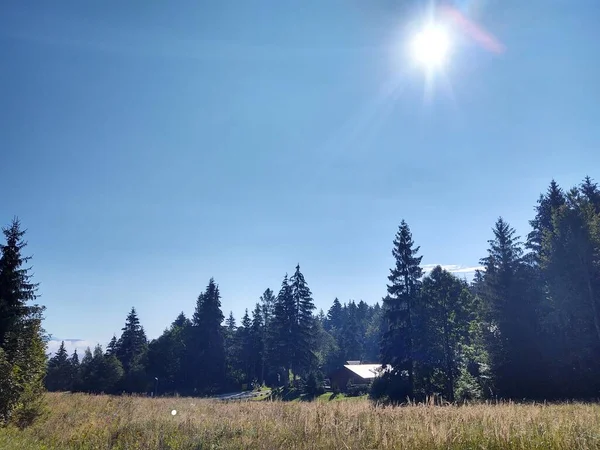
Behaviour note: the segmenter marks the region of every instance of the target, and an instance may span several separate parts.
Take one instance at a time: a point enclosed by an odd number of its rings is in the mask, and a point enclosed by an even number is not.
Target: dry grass
[[[229,403],[189,398],[161,398],[157,399],[126,397],[92,396],[80,394],[48,394],[50,413],[46,419],[23,431],[9,428],[0,431],[0,448],[13,450],[96,449],[232,449],[246,448],[269,449],[506,449],[600,449],[600,406],[587,404],[529,405],[506,404],[498,405],[447,406],[374,407],[368,400],[349,402],[241,402]]]

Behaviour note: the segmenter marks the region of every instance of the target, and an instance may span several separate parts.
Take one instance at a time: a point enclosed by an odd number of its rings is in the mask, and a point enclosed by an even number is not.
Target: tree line
[[[231,313],[225,319],[218,285],[212,278],[197,299],[192,317],[179,314],[157,339],[148,340],[134,308],[128,313],[120,337],[114,336],[104,350],[101,346],[68,356],[64,346],[48,361],[45,382],[48,389],[90,392],[156,392],[160,394],[205,395],[240,388],[243,384],[296,385],[321,383],[330,372],[349,360],[381,363],[384,369],[372,386],[371,397],[399,401],[437,395],[449,400],[496,398],[537,399],[597,398],[600,392],[600,189],[588,176],[581,184],[565,191],[553,180],[535,205],[530,231],[522,241],[507,221],[500,217],[494,225],[486,254],[480,261],[485,270],[477,271],[471,283],[437,267],[424,274],[420,251],[406,222],[402,221],[393,243],[394,264],[388,277],[388,293],[381,304],[334,300],[327,312],[316,313],[312,293],[298,265],[291,276],[285,275],[277,293],[268,288],[238,323]],[[6,238],[0,263],[0,381],[9,373],[14,391],[1,389],[3,413],[28,402],[19,400],[37,393],[44,373],[42,307],[26,305],[35,300],[36,285],[32,283],[22,252],[25,242],[17,220],[3,232]]]

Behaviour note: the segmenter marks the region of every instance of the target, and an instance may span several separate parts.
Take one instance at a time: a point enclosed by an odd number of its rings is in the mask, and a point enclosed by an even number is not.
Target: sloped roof
[[[381,364],[349,364],[344,366],[345,368],[351,371],[360,377],[364,379],[373,379],[379,376],[379,372],[382,366]]]

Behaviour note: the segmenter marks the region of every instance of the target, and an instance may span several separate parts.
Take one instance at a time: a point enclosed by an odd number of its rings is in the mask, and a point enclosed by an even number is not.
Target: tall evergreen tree
[[[282,281],[282,285],[275,302],[273,310],[273,316],[271,323],[269,341],[270,342],[269,353],[272,364],[277,371],[283,370],[284,380],[279,380],[285,384],[289,383],[289,373],[292,367],[292,363],[294,355],[293,329],[296,321],[295,306],[287,273]],[[281,378],[281,372],[278,377]]]
[[[115,335],[114,334],[107,346],[106,351],[107,356],[108,355],[116,355],[117,348],[118,346],[118,342]]]
[[[189,359],[192,364],[189,378],[192,383],[192,387],[196,393],[208,393],[222,390],[225,377],[226,362],[222,324],[224,318],[221,308],[219,288],[212,277],[205,291],[198,298],[192,321],[191,333],[192,341],[188,346],[190,352]]]
[[[29,304],[36,299],[37,284],[33,283],[29,268],[25,266],[31,258],[23,255],[22,251],[27,244],[23,239],[25,232],[21,227],[19,220],[15,218],[9,227],[2,230],[6,240],[5,244],[0,245],[0,424],[13,417],[16,421],[22,423],[28,419],[37,417],[41,408],[41,396],[46,368],[45,341],[41,324],[44,307]]]
[[[147,338],[138,318],[136,310],[133,306],[126,319],[125,325],[122,329],[122,334],[117,343],[115,353],[122,365],[126,373],[129,372],[133,364],[143,355],[147,348]]]
[[[262,369],[264,357],[264,331],[263,314],[261,306],[258,302],[252,313],[252,318],[250,331],[252,379],[257,379],[261,384],[264,382]]]
[[[294,275],[290,279],[291,296],[294,304],[294,319],[292,323],[293,363],[293,372],[294,376],[307,374],[316,361],[314,350],[314,339],[315,333],[313,312],[315,308],[311,292],[299,267],[297,264]]]
[[[339,332],[342,328],[343,316],[342,306],[340,302],[337,297],[334,300],[332,305],[328,311],[327,316],[326,326],[326,330],[334,333],[334,335]]]
[[[596,190],[591,179],[586,178],[580,187],[572,189],[567,193],[565,203],[553,210],[553,227],[544,237],[541,253],[541,269],[545,287],[546,312],[544,323],[546,331],[546,352],[550,367],[551,390],[562,396],[579,397],[596,396],[600,388],[600,361],[597,356],[600,352],[600,263],[600,216],[595,202]]]
[[[148,344],[145,332],[139,321],[136,310],[132,307],[128,315],[120,337],[114,350],[114,355],[120,362],[124,372],[124,376],[121,382],[121,389],[130,392],[145,392],[148,386],[148,378],[145,371]],[[113,356],[112,351],[107,352],[107,357]],[[114,364],[112,360],[107,360],[109,364]]]
[[[148,363],[147,370],[151,380],[154,379],[154,389],[157,390],[157,394],[173,394],[185,390],[187,384],[185,374],[183,369],[185,360],[186,342],[187,333],[189,332],[190,322],[181,312],[168,329],[163,332],[163,334],[149,344],[148,353]]]
[[[499,217],[493,230],[494,238],[489,241],[488,256],[480,261],[485,267],[483,303],[483,317],[486,322],[486,338],[490,360],[495,377],[496,386],[500,395],[513,398],[523,396],[528,390],[535,389],[535,379],[534,374],[540,370],[540,362],[537,356],[539,351],[536,347],[538,326],[535,312],[536,308],[534,295],[529,295],[528,286],[531,275],[523,259],[523,251],[515,231],[507,222]]]
[[[49,360],[47,372],[45,379],[46,388],[50,391],[68,391],[72,389],[72,366],[70,361],[63,340],[58,350],[54,356]]]
[[[76,348],[73,353],[69,359],[69,363],[71,368],[71,390],[75,392],[80,391],[81,389],[80,366],[79,356]]]
[[[260,305],[262,314],[263,330],[263,334],[262,338],[263,344],[263,354],[261,366],[261,373],[260,378],[263,383],[266,379],[271,368],[272,354],[274,343],[272,340],[273,335],[272,322],[274,315],[274,310],[276,301],[276,297],[271,289],[267,288],[260,298]]]
[[[390,366],[389,372],[385,374],[384,381],[387,385],[387,395],[393,400],[400,400],[407,395],[412,397],[414,392],[414,379],[413,326],[414,310],[419,298],[422,272],[420,265],[422,257],[417,255],[420,247],[415,247],[410,229],[407,223],[403,220],[396,235],[392,253],[395,259],[395,266],[391,269],[389,277],[388,296],[383,299],[384,307],[384,313],[387,324],[387,328],[383,335],[381,350],[381,358],[384,366]],[[405,387],[402,378],[406,374],[407,378]]]
[[[357,305],[354,301],[350,301],[344,308],[343,321],[341,325],[341,329],[338,333],[338,341],[339,345],[342,350],[342,361],[355,360],[361,361],[363,358],[363,350],[364,332],[361,332],[362,327],[359,321],[359,314]]]
[[[419,334],[416,338],[416,344],[418,351],[422,356],[423,365],[428,376],[424,383],[425,394],[432,394],[441,391],[449,401],[454,401],[454,393],[456,381],[459,375],[460,367],[460,348],[461,344],[467,343],[470,321],[471,296],[466,284],[447,271],[437,265],[423,280],[419,315]],[[438,378],[441,384],[435,386]]]

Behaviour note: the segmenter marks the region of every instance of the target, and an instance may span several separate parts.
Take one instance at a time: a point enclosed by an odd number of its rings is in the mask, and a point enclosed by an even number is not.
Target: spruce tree
[[[363,358],[363,350],[364,332],[361,332],[361,328],[359,323],[358,308],[354,301],[350,301],[348,304],[344,306],[343,321],[341,328],[338,333],[338,339],[343,361],[361,361]]]
[[[263,314],[261,306],[258,302],[252,313],[252,319],[250,328],[251,352],[252,378],[258,380],[261,384],[264,382],[262,369],[263,365],[264,351],[264,331]]]
[[[64,345],[64,341],[62,341],[60,346],[55,355],[49,360],[45,382],[46,388],[50,391],[68,391],[72,389],[71,370],[71,364],[66,350]]]
[[[340,331],[342,327],[343,316],[342,307],[340,302],[337,297],[334,300],[332,305],[328,311],[327,315],[326,324],[326,330],[333,333],[334,335]]]
[[[162,335],[150,342],[148,350],[148,363],[147,370],[150,380],[154,380],[154,384],[153,388],[159,393],[173,394],[185,390],[186,384],[185,372],[183,371],[185,359],[185,340],[189,331],[190,322],[181,312],[168,329],[165,330]]]
[[[418,317],[420,322],[419,333],[415,338],[417,350],[422,356],[422,367],[427,375],[436,375],[434,380],[431,376],[421,382],[427,396],[441,391],[445,398],[452,402],[455,397],[454,393],[456,381],[460,371],[460,351],[461,345],[467,343],[470,321],[471,298],[467,284],[437,265],[423,280],[421,298]]]
[[[2,230],[6,240],[5,244],[0,245],[0,423],[5,422],[12,417],[18,424],[24,424],[35,418],[40,412],[43,387],[43,380],[46,370],[45,342],[41,324],[44,307],[29,303],[36,300],[37,284],[33,283],[29,268],[25,266],[31,258],[21,254],[27,244],[23,239],[25,232],[21,227],[19,220],[15,218],[9,227]]]
[[[514,229],[500,217],[493,228],[494,238],[489,243],[488,256],[480,261],[485,266],[483,302],[483,317],[486,322],[486,339],[498,394],[505,397],[518,398],[536,389],[536,373],[540,371],[541,363],[538,358],[537,337],[538,326],[536,315],[535,297],[529,290],[531,275],[530,270],[524,263],[522,247]]]
[[[541,252],[541,268],[545,285],[546,314],[544,324],[547,331],[546,352],[551,368],[551,390],[563,396],[578,397],[595,396],[600,388],[600,359],[593,355],[600,354],[600,279],[600,216],[596,203],[596,187],[591,179],[587,178],[578,188],[572,188],[566,195],[565,203],[553,211],[553,229],[545,234]]]
[[[224,317],[222,312],[219,289],[213,278],[211,278],[205,292],[199,296],[193,316],[191,329],[192,343],[188,347],[190,352],[191,372],[188,377],[192,383],[192,387],[198,394],[218,391],[223,388],[226,364],[222,324]]]
[[[106,353],[106,355],[111,355],[116,354],[118,343],[115,335],[114,334],[107,346]]]
[[[251,383],[253,376],[253,364],[254,360],[253,351],[253,344],[251,330],[251,320],[248,313],[248,310],[246,309],[237,334],[239,345],[239,352],[237,356],[237,360],[243,375],[243,383]]]
[[[282,281],[282,285],[275,302],[273,310],[273,316],[271,323],[269,340],[270,344],[269,349],[270,360],[273,365],[274,369],[278,372],[280,381],[284,384],[289,384],[289,373],[292,367],[295,346],[293,332],[296,320],[295,309],[295,303],[292,295],[287,273]]]
[[[81,390],[80,367],[80,362],[76,348],[73,353],[69,359],[69,363],[71,368],[71,390],[75,392]]]
[[[138,318],[136,310],[133,306],[126,319],[125,325],[122,329],[122,333],[117,343],[115,354],[123,366],[126,373],[130,371],[132,367],[146,351],[147,347],[147,338]]]
[[[407,223],[403,220],[396,235],[392,254],[395,259],[395,266],[390,270],[388,290],[388,296],[383,299],[385,316],[387,327],[383,335],[381,350],[381,358],[383,366],[389,366],[389,370],[385,375],[384,382],[387,386],[387,394],[391,400],[397,401],[407,396],[412,397],[414,392],[414,377],[413,328],[414,310],[418,301],[422,272],[420,265],[422,257],[417,255],[420,247],[415,247],[410,229]],[[406,374],[406,384],[402,381]]]
[[[297,375],[306,375],[315,363],[314,344],[315,333],[313,312],[315,308],[311,292],[299,267],[297,264],[294,275],[290,279],[291,296],[294,307],[294,311],[291,331],[293,346],[293,371],[294,377]]]
[[[273,347],[273,343],[271,339],[273,334],[271,328],[271,321],[273,320],[276,297],[271,289],[267,288],[260,298],[260,306],[262,314],[263,330],[262,336],[263,346],[263,353],[260,376],[261,381],[264,382],[270,369],[269,365],[272,359],[271,351]]]
[[[127,392],[144,392],[147,387],[148,381],[145,371],[146,360],[148,344],[145,332],[139,321],[136,310],[133,306],[126,319],[121,336],[117,342],[114,355],[120,362],[124,372],[124,376],[120,387]],[[112,352],[107,352],[107,356],[112,356]],[[111,359],[109,363],[114,365]]]

